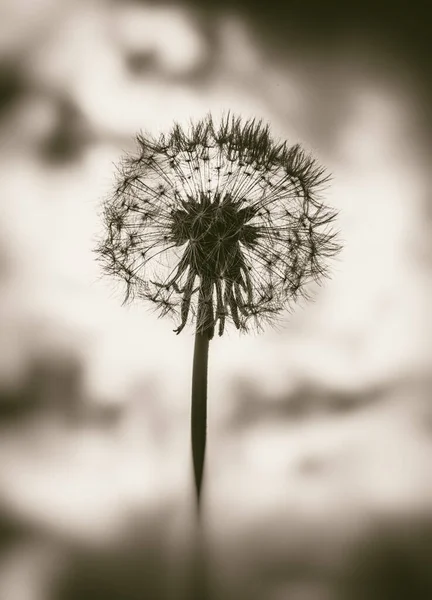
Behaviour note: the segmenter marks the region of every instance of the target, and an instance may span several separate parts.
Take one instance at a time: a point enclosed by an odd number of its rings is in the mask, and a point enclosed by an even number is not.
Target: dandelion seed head
[[[176,124],[169,133],[156,137],[137,135],[138,152],[125,157],[119,167],[116,188],[103,204],[104,235],[95,250],[105,272],[126,284],[125,300],[147,299],[157,307],[161,316],[170,315],[177,320],[177,334],[191,321],[195,321],[198,331],[206,331],[211,338],[217,325],[219,335],[223,334],[227,323],[231,321],[238,330],[247,331],[252,324],[260,330],[264,323],[275,323],[282,310],[289,309],[298,298],[307,296],[307,284],[328,276],[328,261],[340,251],[336,233],[331,227],[338,213],[320,202],[320,192],[329,178],[322,167],[298,145],[274,142],[267,127],[260,121],[243,119],[227,114],[217,126],[210,115],[184,129]]]

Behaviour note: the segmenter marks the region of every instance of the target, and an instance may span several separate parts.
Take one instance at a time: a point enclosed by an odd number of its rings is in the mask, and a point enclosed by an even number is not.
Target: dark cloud
[[[7,112],[14,104],[24,91],[24,82],[17,65],[13,64],[0,64],[0,121]]]
[[[184,0],[185,4],[200,8],[210,22],[218,15],[228,11],[246,19],[255,31],[256,37],[268,48],[279,55],[284,55],[291,60],[301,58],[305,53],[319,56],[323,60],[337,61],[346,59],[346,51],[365,53],[370,66],[395,69],[401,73],[409,73],[416,93],[420,96],[428,121],[432,116],[428,102],[432,92],[430,72],[430,21],[428,4],[417,0],[408,4],[386,0],[348,3],[337,0],[323,2],[319,0],[283,2],[279,0],[270,0],[264,3],[257,0],[222,0],[206,2],[205,9],[195,0]]]

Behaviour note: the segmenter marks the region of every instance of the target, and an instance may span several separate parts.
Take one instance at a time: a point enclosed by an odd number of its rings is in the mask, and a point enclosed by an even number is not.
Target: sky
[[[45,311],[48,320],[56,318],[89,338],[88,377],[97,394],[120,388],[129,377],[165,369],[163,357],[186,372],[191,330],[178,341],[171,336],[171,323],[158,322],[146,307],[120,308],[118,295],[107,293],[90,250],[100,227],[97,205],[113,184],[114,165],[125,150],[133,147],[133,135],[141,129],[157,133],[170,127],[173,120],[183,122],[211,111],[231,110],[266,119],[277,137],[303,143],[334,175],[325,201],[341,210],[339,224],[346,245],[333,270],[333,279],[316,292],[315,301],[287,317],[284,331],[241,340],[236,333],[214,343],[213,352],[228,363],[220,367],[226,373],[257,373],[268,386],[277,381],[281,359],[289,376],[324,379],[327,385],[355,386],[407,370],[421,368],[426,356],[427,289],[430,277],[425,259],[427,233],[424,212],[427,196],[427,173],[422,142],[416,142],[416,96],[398,76],[397,66],[379,72],[358,49],[357,55],[324,61],[310,51],[303,60],[298,50],[271,58],[267,47],[239,15],[221,12],[212,27],[210,44],[199,11],[177,5],[115,4],[97,2],[57,5],[53,11],[49,0],[41,0],[37,9],[5,4],[9,22],[2,41],[5,56],[19,56],[17,63],[26,90],[3,119],[2,187],[6,198],[3,223],[7,255],[13,263],[10,287],[3,303],[30,300],[29,311]],[[69,159],[56,150],[55,136],[63,136]],[[175,356],[185,357],[181,366]]]
[[[227,508],[226,491],[238,482],[241,501],[223,530],[228,538],[239,527],[284,504],[286,489],[280,482],[280,472],[290,471],[293,507],[309,506],[311,513],[334,521],[339,498],[351,507],[408,506],[416,499],[431,500],[427,471],[431,444],[417,435],[417,421],[426,409],[424,399],[429,392],[431,322],[429,306],[431,283],[428,84],[424,63],[423,30],[410,13],[403,21],[397,9],[378,4],[376,13],[360,10],[351,17],[333,2],[325,16],[318,7],[315,25],[300,7],[290,14],[272,1],[264,14],[251,2],[208,3],[206,10],[195,2],[166,3],[48,0],[4,0],[0,8],[0,381],[7,397],[24,385],[32,364],[48,362],[79,381],[81,400],[87,411],[111,408],[125,417],[116,433],[87,424],[77,435],[48,416],[4,436],[0,482],[2,501],[38,523],[72,537],[93,541],[116,529],[125,512],[157,504],[158,493],[174,500],[186,486],[190,379],[194,331],[190,326],[175,337],[173,322],[159,319],[146,305],[123,306],[120,286],[102,277],[92,251],[100,229],[100,202],[111,191],[118,159],[134,147],[134,135],[141,130],[159,134],[178,122],[229,109],[246,117],[259,117],[269,123],[275,138],[303,144],[333,175],[324,200],[339,211],[338,223],[344,247],[322,287],[313,288],[313,302],[301,302],[278,329],[242,336],[233,330],[211,343],[209,392],[212,447],[209,458],[214,479],[211,505],[216,516]],[[229,423],[243,411],[242,394],[257,399],[264,416],[304,390],[306,404],[312,394],[365,398],[376,389],[388,390],[384,406],[341,420],[323,415],[295,427],[259,419],[230,437]],[[294,466],[312,458],[331,463],[335,478],[303,483]],[[396,456],[401,447],[413,467],[407,472]],[[163,464],[165,471],[154,484],[154,464]],[[352,462],[338,462],[348,446]],[[313,505],[314,498],[323,500],[321,507]],[[68,395],[53,389],[53,397]]]

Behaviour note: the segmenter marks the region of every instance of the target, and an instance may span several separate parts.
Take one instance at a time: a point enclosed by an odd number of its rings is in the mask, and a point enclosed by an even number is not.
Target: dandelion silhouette
[[[336,231],[330,228],[338,213],[320,202],[319,194],[329,178],[324,169],[298,145],[273,142],[268,126],[257,120],[244,120],[228,113],[217,125],[211,115],[190,125],[189,131],[176,124],[169,133],[155,137],[138,134],[138,154],[126,156],[119,168],[115,191],[103,204],[104,238],[95,250],[105,272],[126,283],[125,303],[135,298],[150,301],[162,316],[171,315],[176,321],[178,335],[190,321],[196,326],[192,382],[192,449],[197,500],[199,510],[204,464],[206,429],[208,349],[216,328],[220,337],[229,323],[241,331],[261,329],[265,323],[275,324],[282,311],[289,309],[301,297],[307,297],[307,283],[320,280],[328,275],[327,262],[340,251]]]

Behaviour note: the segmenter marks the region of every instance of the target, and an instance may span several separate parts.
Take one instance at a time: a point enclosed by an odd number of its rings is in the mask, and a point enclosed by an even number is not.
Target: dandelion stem
[[[207,308],[204,302],[203,293],[201,288],[199,299],[197,324],[195,338],[192,380],[191,434],[192,453],[196,491],[197,509],[200,515],[202,484],[203,480],[207,427],[207,395],[208,361],[209,343],[211,335],[210,328],[203,328]]]

